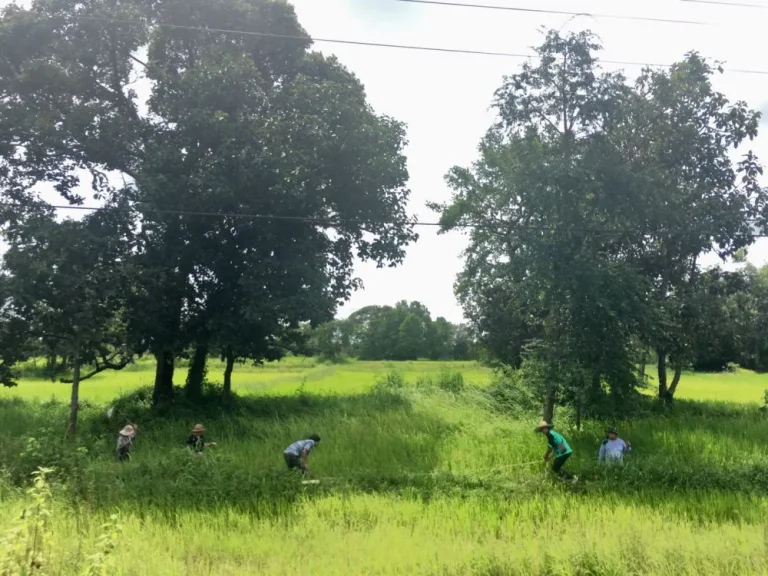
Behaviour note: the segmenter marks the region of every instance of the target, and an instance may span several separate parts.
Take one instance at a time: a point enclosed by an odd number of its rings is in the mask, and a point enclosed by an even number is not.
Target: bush
[[[453,371],[448,368],[443,366],[438,374],[437,381],[437,385],[442,390],[456,394],[461,393],[464,388],[464,378],[462,373],[458,371]]]
[[[405,387],[406,383],[403,373],[397,369],[390,369],[385,375],[376,377],[374,389],[378,391],[387,391],[400,390]]]
[[[487,392],[497,410],[508,415],[520,415],[540,410],[541,403],[525,385],[519,371],[503,372],[499,371],[494,376]]]

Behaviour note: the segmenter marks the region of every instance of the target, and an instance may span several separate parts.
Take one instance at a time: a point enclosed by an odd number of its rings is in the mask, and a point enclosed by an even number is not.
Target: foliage
[[[713,247],[721,257],[731,256],[755,239],[750,222],[759,218],[767,196],[756,180],[763,170],[751,152],[734,167],[727,150],[756,135],[758,115],[741,102],[731,104],[710,86],[714,69],[694,52],[667,71],[645,70],[631,87],[620,74],[602,72],[595,57],[600,45],[590,32],[565,35],[550,30],[537,51],[539,58],[505,79],[493,102],[499,116],[480,144],[480,159],[470,168],[454,167],[446,177],[455,194],[448,204],[440,205],[442,230],[469,229],[469,244],[455,290],[473,329],[494,362],[503,367],[519,367],[527,360],[544,367],[541,378],[530,382],[534,395],[542,400],[544,418],[552,418],[556,401],[574,407],[578,414],[610,393],[614,406],[625,404],[644,377],[637,371],[638,351],[654,347],[658,361],[659,398],[669,401],[674,395],[685,365],[692,360],[692,340],[699,324],[707,321],[697,258]],[[676,370],[671,384],[667,384],[667,359]]]
[[[422,304],[416,301],[410,302],[401,301],[394,306],[369,306],[352,313],[347,319],[334,321],[318,326],[312,333],[307,353],[313,353],[332,361],[342,357],[357,357],[363,360],[413,360],[424,358],[435,360],[469,360],[477,357],[474,339],[465,326],[452,324],[442,317],[432,320],[429,310]]]
[[[64,359],[58,369],[73,369],[71,413],[68,430],[74,434],[77,420],[79,382],[108,369],[122,369],[133,359],[133,352],[129,349],[125,311],[125,295],[128,290],[128,263],[133,245],[131,224],[122,211],[105,211],[88,215],[82,221],[68,220],[57,222],[48,210],[17,223],[10,223],[5,231],[11,245],[3,256],[4,307],[8,329],[21,334],[21,343],[27,339],[37,341],[40,348],[55,364],[58,358]],[[87,373],[81,373],[81,369],[88,365],[94,367]]]
[[[16,519],[13,527],[4,534],[0,540],[0,575],[5,576],[25,576],[48,573],[49,540],[51,535],[50,519],[51,519],[52,494],[46,476],[53,470],[46,468],[39,468],[33,475],[33,486],[26,491],[33,503],[24,509],[20,518]]]
[[[14,206],[3,215],[9,223],[26,222],[41,207],[35,191],[48,184],[71,204],[83,204],[82,180],[88,177],[95,200],[126,203],[138,232],[131,256],[131,285],[125,308],[133,349],[157,357],[154,402],[165,402],[173,395],[175,359],[192,348],[198,368],[187,381],[189,396],[199,396],[209,351],[229,358],[230,373],[235,359],[269,360],[302,321],[314,324],[331,319],[336,307],[360,284],[352,275],[353,258],[394,265],[402,261],[405,246],[417,238],[405,209],[408,197],[404,125],[370,110],[361,83],[334,58],[310,51],[311,42],[289,4],[264,0],[243,2],[171,1],[161,5],[132,0],[117,5],[101,0],[84,5],[68,0],[5,7],[0,24],[0,80],[5,96],[0,109],[0,176],[4,199]],[[234,29],[260,31],[285,38],[225,33]],[[132,86],[144,79],[150,88],[145,102]],[[202,30],[163,26],[169,20]]]
[[[376,378],[374,390],[386,392],[402,390],[406,384],[402,371],[392,368],[383,375]]]
[[[114,569],[112,559],[122,533],[122,528],[117,514],[112,514],[107,521],[101,527],[102,532],[96,540],[94,551],[86,559],[86,564],[81,576],[106,576],[113,573]]]
[[[424,389],[435,387],[447,392],[454,394],[460,394],[465,388],[465,381],[464,376],[460,370],[453,370],[447,366],[441,366],[440,370],[434,377],[429,374],[424,374],[417,377],[416,382],[416,387]]]

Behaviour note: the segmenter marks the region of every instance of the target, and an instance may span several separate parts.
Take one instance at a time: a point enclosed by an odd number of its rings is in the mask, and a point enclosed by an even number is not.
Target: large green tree
[[[15,327],[24,326],[18,332],[24,339],[38,341],[40,350],[50,358],[62,358],[62,368],[71,370],[72,378],[63,381],[72,383],[68,434],[75,434],[77,425],[80,382],[108,369],[122,369],[132,360],[133,354],[128,344],[125,302],[125,295],[130,288],[128,271],[132,244],[132,225],[125,212],[105,209],[85,217],[82,221],[68,220],[57,222],[49,211],[39,211],[36,215],[25,218],[23,224],[9,226],[5,236],[10,245],[3,257],[4,312]]]
[[[59,0],[34,0],[29,8],[6,7],[0,25],[0,183],[5,198],[27,204],[39,183],[50,183],[69,202],[82,204],[81,177],[89,175],[94,195],[103,199],[111,181],[126,180],[126,197],[140,214],[133,289],[128,302],[134,347],[156,356],[155,402],[172,397],[175,357],[192,347],[195,367],[188,381],[189,394],[198,395],[208,350],[233,344],[232,322],[220,321],[222,309],[238,318],[238,327],[251,333],[249,350],[231,353],[257,359],[271,353],[275,334],[302,321],[325,321],[358,284],[352,276],[353,257],[394,265],[403,259],[404,246],[416,238],[405,210],[407,198],[403,124],[371,111],[360,82],[336,60],[310,51],[311,43],[288,3],[265,0],[171,0],[163,3]],[[222,32],[235,29],[294,37],[290,39]],[[135,87],[144,85],[148,98],[140,98]]]
[[[527,355],[545,367],[547,386],[536,388],[542,395],[544,418],[551,418],[558,397],[580,404],[585,395],[600,393],[604,380],[619,398],[635,383],[628,352],[628,340],[643,317],[644,278],[627,261],[641,235],[627,232],[636,217],[621,158],[610,137],[611,128],[622,121],[623,107],[630,91],[621,75],[601,72],[594,55],[600,46],[589,33],[562,35],[551,31],[537,50],[538,62],[524,65],[519,73],[506,78],[495,99],[498,121],[482,140],[479,159],[472,168],[453,168],[446,179],[455,192],[451,203],[441,206],[443,230],[469,227],[469,245],[465,253],[465,265],[455,288],[464,310],[491,356],[503,365],[519,365]]]
[[[653,284],[651,299],[653,310],[644,340],[656,349],[658,361],[658,393],[660,400],[671,400],[680,381],[682,366],[692,360],[692,340],[696,332],[694,308],[700,279],[699,258],[713,249],[723,260],[754,241],[755,221],[761,217],[767,197],[758,180],[763,170],[753,153],[747,152],[737,164],[731,160],[730,151],[757,134],[760,115],[741,101],[733,103],[712,87],[712,77],[717,71],[697,53],[691,53],[666,71],[645,70],[637,81],[623,124],[612,133],[621,150],[624,164],[638,190],[637,219],[635,226],[646,231],[636,261]],[[668,384],[667,360],[672,362],[674,369],[673,381]]]

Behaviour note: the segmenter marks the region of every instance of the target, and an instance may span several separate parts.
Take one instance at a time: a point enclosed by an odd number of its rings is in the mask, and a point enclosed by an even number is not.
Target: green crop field
[[[51,467],[48,527],[35,534],[42,573],[131,575],[350,574],[499,575],[768,574],[768,419],[761,411],[768,377],[744,371],[732,374],[684,374],[675,407],[667,411],[649,409],[629,422],[614,422],[635,448],[623,467],[602,468],[595,460],[606,422],[588,420],[580,431],[572,428],[567,412],[558,415],[557,424],[576,452],[567,466],[581,477],[575,486],[552,479],[541,463],[545,439],[530,432],[537,417],[500,413],[485,392],[492,372],[474,363],[357,363],[326,365],[307,359],[293,359],[260,367],[238,367],[234,381],[238,398],[226,412],[216,402],[204,408],[182,406],[171,416],[150,411],[141,388],[153,381],[152,365],[143,363],[119,373],[105,373],[83,384],[81,424],[76,447],[63,439],[69,386],[26,378],[17,388],[0,390],[0,556],[25,539],[9,531],[29,529],[37,511],[21,487],[39,465]],[[314,431],[324,439],[309,461],[318,484],[304,485],[284,468],[281,453],[285,445]],[[141,425],[132,461],[120,465],[111,457],[116,433],[127,417]],[[190,429],[198,420],[208,426],[207,439],[219,443],[201,458],[191,457],[182,447]],[[461,372],[465,383],[461,389],[440,387],[441,374]],[[212,362],[208,379],[219,380],[222,366]],[[404,378],[381,384],[396,369]]]

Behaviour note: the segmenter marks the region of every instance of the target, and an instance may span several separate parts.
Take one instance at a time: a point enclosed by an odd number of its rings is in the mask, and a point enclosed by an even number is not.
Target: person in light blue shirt
[[[320,443],[320,437],[316,434],[312,434],[308,439],[300,440],[293,443],[284,450],[283,455],[289,469],[297,469],[305,474],[310,471],[307,464],[309,453]]]
[[[600,447],[598,459],[602,462],[622,463],[624,454],[631,451],[631,443],[625,441],[618,437],[617,430],[612,427],[606,431],[608,436],[602,443]]]

